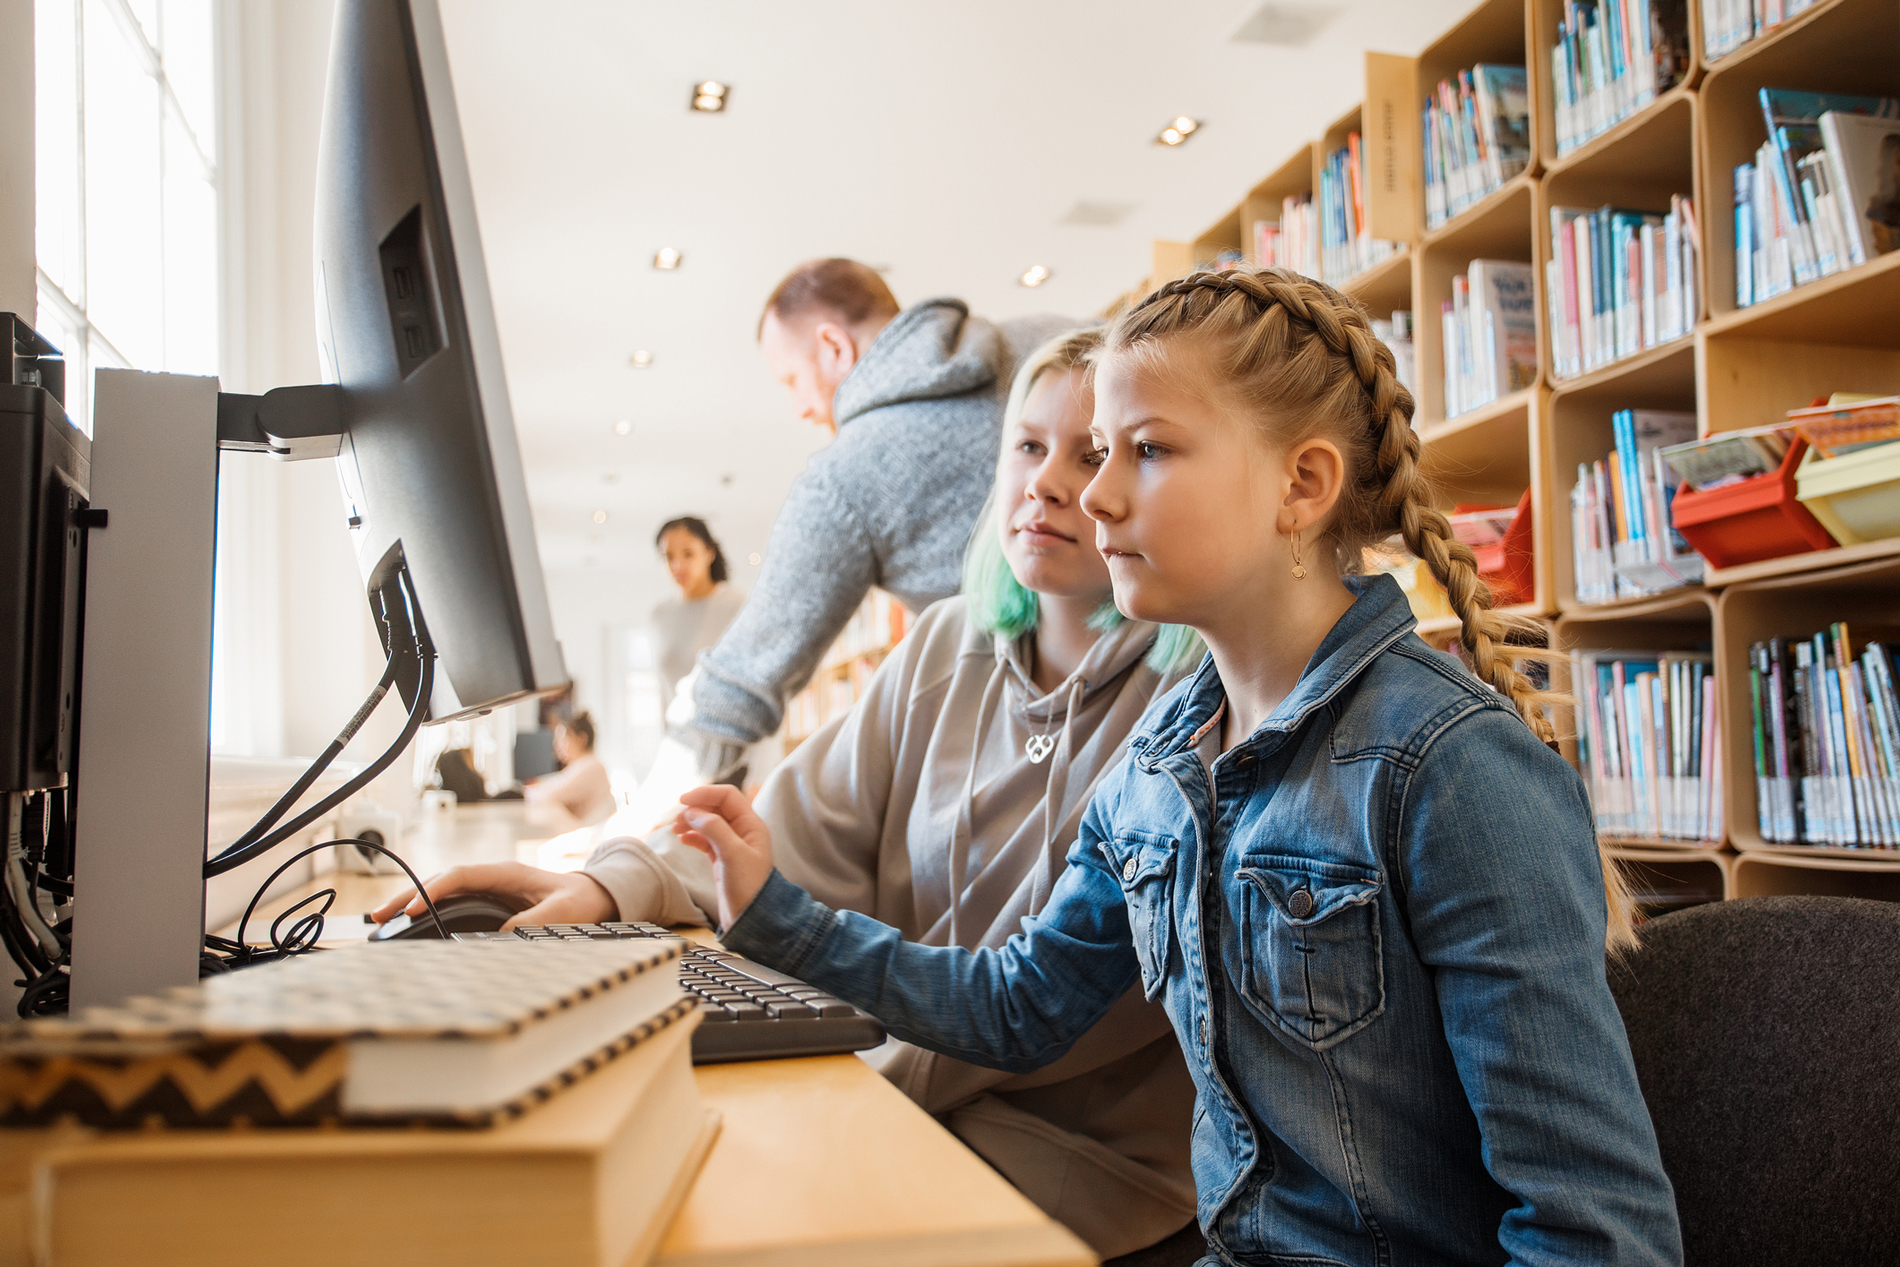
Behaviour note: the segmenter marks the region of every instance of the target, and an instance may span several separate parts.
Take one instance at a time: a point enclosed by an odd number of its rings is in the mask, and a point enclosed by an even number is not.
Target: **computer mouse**
[[[435,908],[448,934],[498,931],[506,921],[518,913],[515,908],[495,897],[481,893],[454,894],[435,901]],[[373,941],[440,937],[435,921],[426,910],[414,920],[405,913],[400,913],[372,932],[367,939]]]

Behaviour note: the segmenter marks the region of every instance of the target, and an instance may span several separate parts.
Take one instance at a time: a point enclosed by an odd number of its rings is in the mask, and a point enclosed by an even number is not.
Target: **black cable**
[[[395,741],[370,765],[342,786],[291,820],[260,838],[243,845],[234,844],[206,863],[203,871],[208,878],[223,874],[267,852],[323,818],[333,809],[376,778],[408,747],[427,715],[435,662],[431,656],[422,660],[420,678],[415,700],[403,729]]]
[[[423,900],[439,936],[447,941],[449,933],[423,883],[406,861],[385,846],[356,837],[324,842],[298,851],[276,869],[257,890],[240,921],[237,932],[235,957],[241,963],[253,962],[262,957],[286,957],[309,950],[321,936],[324,917],[337,894],[334,889],[324,889],[305,897],[277,917],[271,928],[271,955],[263,956],[261,947],[252,947],[244,939],[248,921],[272,884],[295,863],[316,852],[340,844],[348,844],[371,850],[389,858],[401,868]],[[322,908],[305,914],[292,926],[290,939],[280,939],[279,930],[282,921],[312,902],[327,898]]]
[[[381,678],[363,704],[329,746],[305,771],[268,811],[230,846],[230,850],[246,848],[269,831],[325,771],[337,756],[341,754],[382,700],[394,682],[397,674],[399,654],[392,648]]]
[[[287,823],[262,836],[234,843],[204,865],[207,878],[226,873],[288,840],[323,817],[382,773],[407,747],[425,719],[433,686],[434,650],[423,625],[412,582],[405,569],[397,571],[395,583],[404,605],[404,618],[409,645],[418,666],[418,684],[410,714],[398,739],[364,771]],[[390,627],[388,677],[399,673],[402,659],[398,650],[403,641],[394,630],[394,615],[388,611],[384,591],[379,591],[379,601],[385,601],[385,621]],[[354,726],[369,715],[367,709],[360,711]]]

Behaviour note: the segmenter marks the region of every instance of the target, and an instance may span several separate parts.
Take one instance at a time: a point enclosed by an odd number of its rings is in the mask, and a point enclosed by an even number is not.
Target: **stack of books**
[[[1391,351],[1394,358],[1396,375],[1401,383],[1416,396],[1417,391],[1416,356],[1412,311],[1408,310],[1394,310],[1389,320],[1375,318],[1371,322],[1372,331]]]
[[[1603,460],[1579,465],[1571,494],[1573,565],[1578,602],[1588,604],[1609,602],[1701,582],[1704,563],[1673,530],[1669,510],[1676,486],[1663,460],[1662,449],[1694,441],[1697,416],[1687,412],[1622,410],[1612,416],[1617,448]]]
[[[1404,250],[1403,245],[1372,237],[1367,230],[1364,197],[1364,153],[1359,132],[1351,132],[1346,146],[1329,154],[1320,174],[1319,209],[1321,281],[1337,286]]]
[[[1764,839],[1777,843],[1890,849],[1900,847],[1900,698],[1896,698],[1894,652],[1890,645],[1871,641],[1856,656],[1847,624],[1837,622],[1825,632],[1801,639],[1775,638],[1750,647],[1750,680],[1759,827]]]
[[[1713,61],[1730,53],[1809,8],[1820,0],[1700,0],[1705,60]]]
[[[1605,131],[1678,83],[1688,69],[1687,0],[1565,0],[1551,59],[1556,144],[1560,157]]]
[[[1283,199],[1280,221],[1256,221],[1253,226],[1254,256],[1259,266],[1289,269],[1308,277],[1320,277],[1321,242],[1317,212],[1310,194],[1301,194]]]
[[[1580,754],[1602,836],[1623,839],[1661,838],[1719,843],[1724,829],[1718,710],[1712,656],[1703,653],[1597,651],[1573,653]]]
[[[1606,207],[1594,211],[1560,206],[1550,208],[1551,257],[1546,264],[1546,292],[1554,372],[1559,377],[1574,377],[1655,346],[1690,335],[1699,309],[1698,273],[1699,233],[1691,199],[1672,195],[1666,214]]]
[[[699,1016],[678,983],[678,947],[659,941],[554,945],[410,941],[318,952],[213,977],[198,985],[64,1017],[17,1022],[0,1035],[0,1125],[30,1127],[68,1121],[96,1129],[94,1138],[45,1158],[34,1199],[40,1232],[72,1264],[219,1260],[227,1238],[261,1261],[351,1261],[386,1250],[391,1227],[418,1228],[431,1260],[486,1264],[557,1261],[616,1267],[645,1262],[683,1198],[717,1128],[692,1076],[690,1038]],[[233,1200],[232,1175],[254,1191],[296,1192],[295,1209]],[[520,1224],[519,1210],[562,1209],[562,1218]]]
[[[1532,151],[1526,71],[1522,66],[1480,64],[1438,84],[1435,95],[1424,103],[1422,119],[1428,229],[1437,228],[1506,183],[1529,166]]]
[[[1900,100],[1764,88],[1759,93],[1768,140],[1756,151],[1755,161],[1733,169],[1737,306],[1747,307],[1817,279],[1862,264],[1900,245]]]
[[[1452,278],[1453,299],[1441,304],[1445,417],[1455,417],[1535,383],[1538,373],[1532,265],[1513,261],[1473,260],[1466,275]]]

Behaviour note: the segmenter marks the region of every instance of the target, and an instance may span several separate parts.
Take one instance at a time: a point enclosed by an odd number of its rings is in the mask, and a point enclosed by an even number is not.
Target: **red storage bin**
[[[1672,500],[1671,515],[1676,531],[1714,567],[1723,568],[1832,547],[1838,543],[1799,499],[1795,472],[1809,446],[1804,438],[1793,439],[1777,471],[1723,487],[1697,492],[1684,485]]]
[[[1479,574],[1491,589],[1493,606],[1501,607],[1530,602],[1534,597],[1535,576],[1532,531],[1531,494],[1528,488],[1521,497],[1509,527],[1500,540],[1484,544],[1472,544]],[[1454,509],[1454,515],[1475,512],[1478,508],[1460,505]]]

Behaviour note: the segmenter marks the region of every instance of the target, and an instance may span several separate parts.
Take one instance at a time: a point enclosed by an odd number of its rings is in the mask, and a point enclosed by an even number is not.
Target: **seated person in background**
[[[803,742],[766,780],[755,804],[778,840],[780,866],[826,900],[891,922],[920,943],[999,947],[1046,903],[1093,788],[1120,759],[1139,716],[1200,654],[1184,630],[1122,620],[1111,605],[1108,570],[1077,500],[1095,469],[1088,429],[1093,403],[1081,366],[1100,335],[1084,330],[1051,341],[1028,359],[1013,388],[993,492],[965,562],[965,595],[933,605],[875,673],[859,705]],[[1131,1252],[1183,1231],[1194,1215],[1188,1151],[1192,1096],[1183,1058],[1164,1015],[1132,988],[1062,1061],[1027,1079],[998,1074],[894,1040],[866,1058],[1036,1202],[1106,1256]],[[458,867],[428,882],[431,895],[488,890],[525,908],[517,923],[572,923],[619,919],[708,924],[716,909],[708,860],[664,834],[605,842],[580,873],[555,874],[512,863]],[[374,913],[385,921],[413,902],[408,893]],[[1199,1249],[1186,1245],[1177,1261],[1191,1264]]]
[[[554,742],[556,755],[564,767],[557,772],[527,783],[523,790],[528,801],[557,803],[583,825],[598,823],[612,816],[616,807],[607,771],[593,752],[595,730],[589,714],[582,712],[560,720],[556,726]]]

